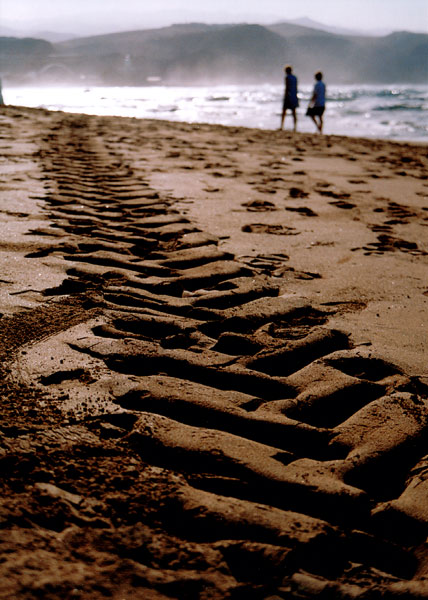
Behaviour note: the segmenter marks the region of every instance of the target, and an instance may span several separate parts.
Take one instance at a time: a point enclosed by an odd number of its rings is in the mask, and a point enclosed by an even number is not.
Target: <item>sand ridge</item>
[[[252,598],[353,598],[426,597],[428,512],[426,489],[428,408],[427,339],[427,146],[224,127],[87,116],[9,107],[1,114],[3,243],[1,247],[0,344],[2,383],[2,555],[0,592],[4,598]]]

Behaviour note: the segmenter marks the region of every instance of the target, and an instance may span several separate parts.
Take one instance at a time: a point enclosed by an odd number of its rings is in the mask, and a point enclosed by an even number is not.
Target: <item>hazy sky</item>
[[[269,23],[281,20],[290,20],[305,16],[327,24],[355,29],[388,29],[393,30],[428,31],[428,0],[262,0],[179,0],[0,0],[0,25],[20,29],[50,30],[78,34],[90,34],[162,26],[177,22],[201,21],[211,23],[240,22]]]

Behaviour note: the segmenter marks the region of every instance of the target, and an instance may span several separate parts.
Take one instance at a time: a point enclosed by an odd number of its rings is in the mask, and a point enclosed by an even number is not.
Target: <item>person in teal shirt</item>
[[[325,109],[325,104],[326,86],[322,80],[323,76],[321,72],[317,72],[315,75],[316,82],[314,86],[313,92],[307,114],[311,117],[315,124],[319,132],[322,133],[323,127],[323,116]]]
[[[284,68],[286,74],[285,79],[285,89],[283,101],[283,107],[282,112],[280,129],[283,130],[284,122],[287,110],[290,109],[293,117],[294,125],[293,131],[297,131],[297,118],[296,109],[299,105],[298,96],[298,82],[296,76],[292,72],[292,67],[288,65]]]

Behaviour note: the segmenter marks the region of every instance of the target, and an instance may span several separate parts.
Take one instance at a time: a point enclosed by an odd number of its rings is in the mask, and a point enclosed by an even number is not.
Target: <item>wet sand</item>
[[[5,106],[0,116],[0,352],[2,503],[0,598],[165,599],[428,598],[428,173],[427,145],[216,126],[77,115]]]

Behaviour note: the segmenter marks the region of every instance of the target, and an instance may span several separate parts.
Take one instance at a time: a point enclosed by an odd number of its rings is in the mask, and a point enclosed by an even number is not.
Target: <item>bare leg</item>
[[[292,109],[292,117],[293,115],[294,126],[293,131],[296,132],[297,128],[297,118],[296,109]]]
[[[323,125],[322,117],[318,117],[319,119],[319,123],[314,115],[313,117],[312,115],[312,119],[316,126],[319,133],[322,133],[322,129]]]
[[[311,115],[311,117],[317,129],[319,130],[319,127],[316,119],[315,116]]]
[[[281,130],[283,129],[285,117],[286,115],[286,109],[283,109],[282,113],[280,129]]]
[[[320,123],[319,124],[319,132],[322,133],[323,127],[323,118],[321,115],[319,118]]]

